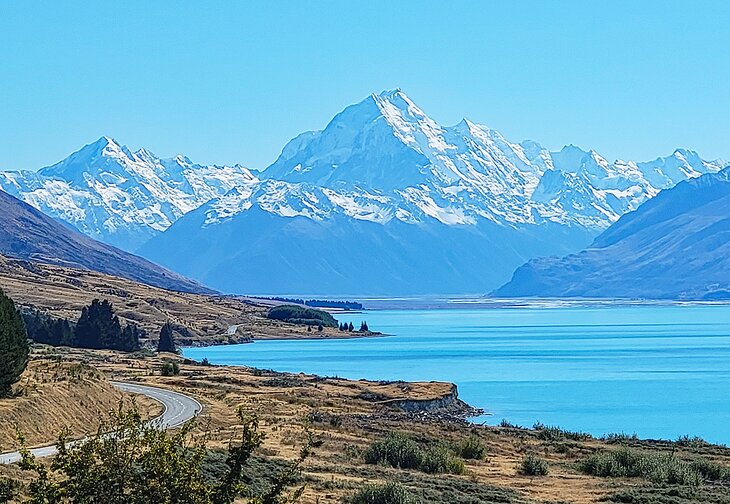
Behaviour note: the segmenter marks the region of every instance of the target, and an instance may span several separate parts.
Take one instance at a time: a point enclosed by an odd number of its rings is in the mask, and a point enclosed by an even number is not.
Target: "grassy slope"
[[[293,459],[305,440],[304,426],[309,425],[322,444],[306,464],[304,477],[307,487],[302,503],[337,503],[365,482],[398,480],[427,502],[461,503],[492,502],[515,503],[548,503],[568,502],[579,504],[602,501],[665,504],[688,504],[692,502],[730,503],[730,487],[708,483],[697,487],[655,484],[640,478],[602,478],[581,474],[577,464],[598,450],[617,450],[618,444],[550,432],[548,436],[538,431],[516,428],[471,426],[439,412],[410,414],[400,412],[383,405],[389,399],[441,397],[452,389],[449,383],[390,383],[342,380],[229,367],[209,367],[182,363],[180,376],[159,377],[160,360],[156,357],[140,358],[108,352],[48,350],[61,353],[65,362],[88,362],[109,377],[140,380],[155,385],[173,388],[198,398],[205,407],[201,424],[209,422],[211,448],[224,447],[236,430],[235,407],[241,405],[249,412],[258,414],[267,437],[261,455],[271,459]],[[361,454],[369,443],[393,432],[401,432],[427,447],[459,441],[475,435],[488,447],[488,457],[481,461],[466,461],[467,472],[463,475],[431,475],[415,470],[403,470],[364,464]],[[682,445],[675,443],[629,440],[632,449],[692,459],[700,456],[726,465],[730,464],[730,449],[698,443]],[[544,478],[518,475],[517,467],[526,454],[535,454],[550,462],[550,474]]]
[[[108,299],[113,303],[116,312],[123,321],[136,323],[149,332],[151,339],[156,340],[161,326],[168,320],[187,327],[193,333],[191,338],[178,344],[205,344],[241,341],[248,337],[259,339],[317,337],[339,337],[344,334],[328,327],[320,334],[316,332],[308,333],[305,327],[272,320],[265,317],[269,307],[235,298],[183,293],[165,290],[125,279],[89,271],[15,260],[0,256],[0,287],[20,305],[33,305],[48,311],[54,315],[76,320],[83,306],[89,304],[93,298]],[[235,335],[227,335],[226,331],[232,325],[240,325]]]
[[[118,406],[120,401],[129,399],[111,386],[106,376],[94,368],[82,363],[63,362],[34,358],[30,365],[15,388],[18,397],[10,399],[0,399],[0,453],[18,448],[14,427],[18,426],[26,437],[27,444],[32,447],[46,444],[53,441],[63,428],[68,428],[71,438],[76,438],[95,431],[99,424],[99,419]],[[158,404],[145,398],[139,398],[138,405],[147,415],[156,416],[162,410]]]

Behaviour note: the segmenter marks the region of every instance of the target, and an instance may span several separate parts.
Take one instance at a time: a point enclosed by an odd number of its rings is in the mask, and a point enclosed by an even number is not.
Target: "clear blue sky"
[[[512,140],[531,138],[555,150],[568,142],[595,149],[611,159],[651,159],[682,145],[699,151],[705,158],[730,157],[730,2],[612,1],[431,1],[331,1],[103,2],[0,1],[0,169],[36,168],[55,162],[105,133],[135,149],[144,146],[161,156],[182,153],[199,162],[240,163],[260,169],[272,162],[288,140],[304,130],[321,129],[336,112],[374,92],[399,86],[432,117],[443,124],[454,124],[464,116],[499,130]]]

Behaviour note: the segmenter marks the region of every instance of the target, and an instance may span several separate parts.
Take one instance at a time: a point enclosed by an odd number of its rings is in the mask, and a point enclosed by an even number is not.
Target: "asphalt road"
[[[112,382],[113,386],[125,392],[144,395],[161,403],[164,408],[163,413],[151,422],[163,429],[177,427],[196,416],[202,409],[201,403],[192,398],[180,393],[160,388],[133,383],[123,382]],[[31,449],[31,453],[36,457],[40,458],[54,455],[57,451],[55,445]],[[11,464],[19,461],[21,457],[19,451],[0,454],[0,464]]]

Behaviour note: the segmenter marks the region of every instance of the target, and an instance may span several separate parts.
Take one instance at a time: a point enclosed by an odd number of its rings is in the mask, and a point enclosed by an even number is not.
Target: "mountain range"
[[[163,231],[183,215],[211,199],[225,194],[232,189],[256,180],[249,170],[240,166],[200,166],[182,155],[162,160],[144,148],[134,152],[109,137],[103,137],[84,147],[57,164],[35,171],[0,171],[0,188],[59,220],[70,224],[80,231],[94,238],[132,252],[153,236]]]
[[[287,144],[274,164],[257,173],[240,166],[200,166],[181,156],[162,160],[144,149],[133,152],[107,137],[87,146],[60,163],[36,172],[0,172],[0,187],[87,234],[139,254],[222,291],[257,293],[369,294],[475,293],[489,291],[508,281],[515,268],[533,258],[577,252],[624,215],[679,182],[721,170],[723,161],[706,161],[693,151],[678,149],[669,156],[646,162],[620,161],[610,162],[595,152],[570,145],[554,153],[531,141],[512,143],[496,131],[465,119],[451,127],[440,126],[399,89],[375,94],[337,114],[323,130],[303,133]]]
[[[511,281],[494,292],[496,296],[513,297],[598,298],[701,299],[730,299],[730,182],[730,168],[722,171],[679,183],[676,187],[662,192],[635,211],[627,214],[597,238],[590,247],[578,253],[559,258],[551,257],[534,259],[516,270]]]

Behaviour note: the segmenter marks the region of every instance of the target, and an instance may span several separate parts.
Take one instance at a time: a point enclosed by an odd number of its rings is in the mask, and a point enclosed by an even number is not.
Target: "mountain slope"
[[[0,253],[11,257],[39,262],[92,270],[137,281],[162,288],[186,292],[213,292],[199,284],[139,257],[94,240],[67,227],[27,204],[0,190]]]
[[[143,148],[134,153],[107,136],[84,147],[59,163],[38,171],[0,172],[0,188],[21,199],[51,216],[72,225],[82,232],[94,238],[128,250],[134,250],[151,237],[163,231],[181,216],[213,198],[221,196],[233,188],[257,182],[256,177],[244,167],[204,166],[195,164],[183,156],[162,160]]]
[[[681,183],[642,205],[637,211],[627,214],[597,238],[589,248],[576,254],[561,258],[543,258],[533,260],[516,270],[511,281],[496,291],[493,295],[509,297],[535,296],[544,297],[596,297],[698,299],[730,298],[730,168],[717,173],[706,175]]]

